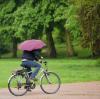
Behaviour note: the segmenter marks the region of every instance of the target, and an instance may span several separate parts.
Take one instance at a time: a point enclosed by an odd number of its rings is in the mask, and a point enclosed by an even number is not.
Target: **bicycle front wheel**
[[[43,92],[45,92],[47,94],[54,94],[55,93],[59,90],[61,83],[59,76],[55,73],[53,72],[48,72],[44,74],[41,79],[41,83],[40,86]]]
[[[25,87],[26,85],[26,81],[25,77],[24,77],[21,75],[12,75],[9,80],[8,83],[8,88],[11,94],[13,94],[15,96],[21,96],[25,94],[26,94],[27,90]]]

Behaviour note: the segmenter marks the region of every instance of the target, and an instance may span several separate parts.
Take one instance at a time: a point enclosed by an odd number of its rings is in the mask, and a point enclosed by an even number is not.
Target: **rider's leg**
[[[33,80],[38,73],[41,67],[41,65],[35,62],[33,67],[35,67],[35,71],[31,74],[31,77]]]
[[[29,76],[31,76],[32,72],[32,71],[31,67],[27,67],[27,71],[29,72]]]
[[[31,74],[31,77],[33,80],[38,73],[41,67],[41,65],[35,61],[24,61],[23,64],[26,65],[26,66],[32,68],[30,67],[35,67],[36,68],[34,72]]]

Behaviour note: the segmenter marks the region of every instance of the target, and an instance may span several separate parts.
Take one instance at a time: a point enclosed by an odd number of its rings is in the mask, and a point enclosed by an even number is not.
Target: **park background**
[[[5,87],[7,87],[7,81],[13,70],[20,67],[22,51],[19,51],[17,48],[18,44],[23,41],[29,39],[40,39],[44,41],[47,45],[47,46],[42,52],[42,56],[44,56],[48,62],[49,69],[56,72],[60,75],[62,83],[82,82],[95,81],[100,81],[100,0],[0,0],[0,88]]]

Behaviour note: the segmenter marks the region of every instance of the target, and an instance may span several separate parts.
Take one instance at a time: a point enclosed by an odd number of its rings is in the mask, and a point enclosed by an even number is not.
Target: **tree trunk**
[[[52,32],[54,27],[54,22],[51,22],[49,26],[50,27],[46,29],[46,36],[47,42],[48,52],[47,53],[49,57],[53,58],[57,57],[55,56],[57,55],[55,46],[54,41],[52,36]]]
[[[1,52],[0,53],[0,59],[1,57]],[[0,49],[1,50],[1,47]]]
[[[0,60],[1,58],[1,53],[0,55]]]
[[[75,55],[72,43],[71,38],[70,32],[66,31],[65,34],[66,32],[65,38],[66,36],[66,43],[67,55],[68,56],[70,57]]]
[[[100,40],[98,40],[100,39],[96,40],[92,47],[92,53],[93,57],[99,57],[100,55]]]
[[[17,58],[17,38],[14,37],[12,40],[12,56],[13,58]]]

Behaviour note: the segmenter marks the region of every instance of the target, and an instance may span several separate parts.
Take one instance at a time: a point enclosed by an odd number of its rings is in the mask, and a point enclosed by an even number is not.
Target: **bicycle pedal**
[[[27,85],[23,88],[27,89],[29,86],[30,85]]]
[[[32,91],[29,87],[27,90],[27,91],[31,92]]]

